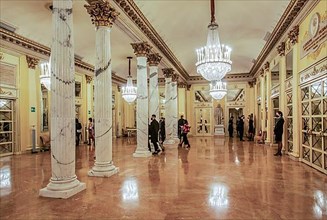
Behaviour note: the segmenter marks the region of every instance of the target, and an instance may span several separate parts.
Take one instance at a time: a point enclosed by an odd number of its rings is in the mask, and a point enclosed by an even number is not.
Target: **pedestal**
[[[217,136],[224,136],[225,135],[224,126],[225,125],[215,125],[214,128],[214,135]]]

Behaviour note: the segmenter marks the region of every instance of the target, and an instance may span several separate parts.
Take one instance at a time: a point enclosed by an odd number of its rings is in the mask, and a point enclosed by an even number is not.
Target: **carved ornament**
[[[163,70],[162,68],[163,74],[165,77],[166,78],[172,78],[174,74],[174,69],[172,68],[164,68]]]
[[[172,77],[172,82],[178,82],[179,75],[177,74],[173,74]]]
[[[93,77],[86,75],[85,74],[86,80],[86,81],[89,85],[92,81],[93,79]]]
[[[292,45],[296,44],[298,42],[299,30],[299,26],[297,25],[295,26],[294,26],[288,34],[288,36]]]
[[[148,54],[147,59],[147,60],[149,64],[149,66],[158,66],[162,58],[159,54],[160,53],[150,53],[152,54]]]
[[[178,82],[178,88],[187,88],[188,85],[186,84],[188,83],[182,82]]]
[[[140,42],[138,43],[131,43],[132,47],[134,50],[135,55],[138,57],[147,57],[147,56],[149,53],[152,47],[146,42]]]
[[[28,68],[33,69],[35,69],[39,62],[39,59],[32,57],[31,57],[27,55],[26,54],[26,59],[28,66]]]
[[[268,63],[267,61],[264,65],[264,69],[267,70],[269,69],[270,65],[269,61]]]
[[[105,26],[112,27],[112,26],[116,19],[119,14],[109,3],[108,1],[102,0],[87,0],[88,5],[84,5],[84,6],[87,10],[87,11],[90,15],[92,23],[97,27],[101,26]]]
[[[285,56],[285,42],[281,42],[277,47],[277,51],[280,56]]]

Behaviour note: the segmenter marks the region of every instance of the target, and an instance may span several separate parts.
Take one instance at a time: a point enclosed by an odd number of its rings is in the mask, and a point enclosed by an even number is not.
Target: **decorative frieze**
[[[285,56],[285,44],[286,46],[285,42],[281,42],[277,47],[277,51],[280,56]]]
[[[39,59],[26,55],[26,59],[28,66],[28,68],[33,69],[35,69],[39,62]]]
[[[131,43],[132,47],[134,50],[135,55],[138,57],[147,57],[148,53],[149,54],[152,47],[146,42],[139,42],[137,43]]]
[[[280,91],[280,87],[281,86],[278,85],[274,86],[271,90],[271,98],[274,98],[278,96]]]
[[[84,5],[84,6],[87,10],[87,11],[90,15],[92,23],[97,27],[101,26],[105,26],[112,27],[112,26],[116,19],[119,14],[109,3],[108,1],[102,0],[87,0],[87,1],[89,5]]]
[[[327,75],[327,58],[326,58],[321,61],[313,66],[310,67],[300,73],[300,84],[303,84],[315,79],[322,77]]]
[[[289,40],[290,38],[290,43],[293,45],[297,43],[298,41],[299,30],[299,26],[297,25],[295,26],[294,26],[288,34]]]
[[[162,68],[163,74],[165,77],[166,78],[172,78],[174,74],[174,69],[172,68],[164,68],[163,70]]]
[[[159,54],[160,53],[150,53],[152,54],[148,54],[147,59],[149,66],[158,66],[162,58]]]

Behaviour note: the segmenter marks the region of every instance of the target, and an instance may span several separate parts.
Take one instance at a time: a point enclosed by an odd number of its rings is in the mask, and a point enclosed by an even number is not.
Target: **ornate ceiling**
[[[134,56],[130,43],[142,40],[148,41],[153,47],[153,52],[159,52],[163,57],[160,68],[173,67],[184,79],[190,76],[197,76],[195,65],[196,54],[195,49],[206,44],[207,28],[210,18],[209,1],[199,0],[188,1],[184,0],[154,0],[150,1],[142,0],[133,1],[129,0],[115,0],[111,3],[121,14],[113,27],[111,36],[113,68],[116,74],[125,78],[128,74],[128,65],[127,56]],[[232,47],[232,74],[239,75],[245,73],[249,73],[253,65],[252,60],[257,58],[266,43],[263,39],[267,31],[272,32],[277,23],[290,1],[286,0],[270,0],[260,1],[248,0],[238,1],[231,0],[227,1],[216,1],[216,17],[219,27],[221,42]],[[9,1],[1,1],[0,20],[17,28],[16,33],[49,47],[51,46],[52,21],[51,12],[46,6],[52,1],[22,1],[13,0]],[[92,24],[89,16],[84,7],[85,1],[74,1],[73,9],[74,15],[74,26],[75,52],[85,62],[94,65],[95,55],[95,28]],[[136,68],[136,58],[132,63],[132,70]]]

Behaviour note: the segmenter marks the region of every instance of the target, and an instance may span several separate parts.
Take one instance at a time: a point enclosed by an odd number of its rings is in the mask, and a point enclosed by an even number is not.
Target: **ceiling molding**
[[[279,20],[272,33],[270,38],[266,43],[264,47],[257,58],[257,61],[253,66],[250,71],[250,75],[253,76],[257,75],[257,73],[261,67],[265,60],[269,54],[274,48],[277,43],[295,19],[299,14],[300,12],[309,1],[307,0],[292,0]]]
[[[26,55],[39,55],[35,57],[42,59],[45,59],[46,56],[47,60],[50,56],[50,48],[17,34],[9,32],[2,28],[0,28],[0,36],[1,48],[4,44],[4,42],[10,43],[11,45],[20,46],[18,47],[26,49],[24,50],[19,52],[23,52],[25,56]],[[94,76],[94,66],[75,58],[75,67],[80,70],[85,74],[90,76]],[[113,70],[112,78],[113,82],[117,83],[118,84],[122,84],[126,83],[126,79],[123,78],[116,75],[114,71]],[[8,48],[6,49],[10,49],[12,48]]]
[[[119,6],[122,10],[128,17],[129,19],[133,21],[136,25],[144,34],[148,39],[152,41],[157,48],[161,51],[161,53],[165,55],[168,60],[172,63],[174,67],[181,76],[186,80],[188,80],[190,76],[189,75],[186,70],[182,65],[181,63],[169,48],[168,46],[160,36],[144,15],[133,0],[114,0],[114,1],[118,7]]]
[[[223,81],[228,82],[249,82],[253,81],[253,77],[248,73],[239,73],[237,74],[227,74],[223,79]],[[190,77],[187,83],[189,84],[200,83],[208,83],[210,82],[206,80],[201,76],[190,76]]]

